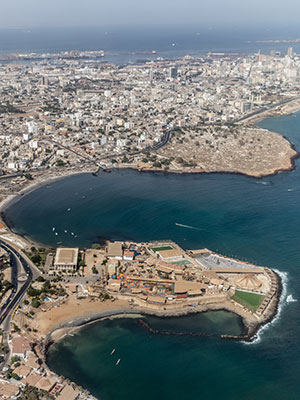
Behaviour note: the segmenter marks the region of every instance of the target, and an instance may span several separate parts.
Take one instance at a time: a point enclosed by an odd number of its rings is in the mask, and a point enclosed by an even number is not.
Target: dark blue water
[[[58,239],[65,245],[87,246],[99,238],[144,240],[161,239],[173,239],[186,248],[206,247],[285,272],[288,280],[287,293],[300,298],[300,172],[298,159],[295,171],[257,180],[241,176],[221,174],[184,176],[119,171],[94,177],[90,175],[75,176],[38,189],[10,207],[6,214],[16,230],[44,243],[54,245]],[[287,304],[284,300],[279,319],[261,334],[261,340],[251,345],[225,341],[215,338],[200,338],[151,335],[133,320],[116,320],[92,325],[74,337],[62,341],[51,353],[50,364],[57,372],[62,373],[84,385],[103,399],[164,399],[201,398],[233,400],[238,399],[259,399],[291,400],[300,398],[299,376],[300,372],[300,311],[299,302]],[[285,134],[300,150],[300,112],[294,115],[262,121],[259,125]],[[112,348],[117,348],[122,360],[117,369],[109,355]],[[228,319],[223,317],[215,320],[215,329],[226,328]],[[181,323],[185,329],[196,325],[191,316]],[[64,229],[76,233],[78,237],[63,233]],[[179,227],[174,223],[189,224],[190,228]],[[53,225],[59,233],[58,238],[52,234]],[[199,324],[199,329],[205,329],[206,324]]]
[[[253,53],[261,49],[262,53],[268,53],[272,48],[286,54],[289,46],[293,46],[296,52],[300,53],[300,43],[248,43],[248,41],[279,39],[295,39],[299,37],[299,29],[290,27],[282,29],[278,27],[272,29],[252,28],[218,28],[198,26],[193,25],[189,27],[175,26],[133,27],[108,27],[37,29],[26,30],[16,29],[0,29],[0,53],[35,52],[57,52],[75,50],[103,50],[108,53],[103,59],[116,64],[134,62],[138,59],[152,59],[157,57],[174,58],[182,57],[188,54],[198,56],[208,52],[222,52]],[[154,56],[144,55],[129,55],[124,53],[135,51],[151,51],[156,50],[158,54]]]

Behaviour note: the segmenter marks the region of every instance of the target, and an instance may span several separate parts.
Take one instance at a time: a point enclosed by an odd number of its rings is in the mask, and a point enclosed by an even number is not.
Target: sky
[[[273,26],[277,24],[289,26],[298,23],[300,12],[300,0],[175,0],[8,0],[0,0],[0,28],[74,27],[99,26],[110,26],[173,25],[186,26],[190,24],[202,26],[241,26],[245,24],[251,26],[260,25]]]

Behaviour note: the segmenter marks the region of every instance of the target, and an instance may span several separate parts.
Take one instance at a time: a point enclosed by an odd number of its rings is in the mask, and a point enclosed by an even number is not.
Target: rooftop
[[[57,265],[76,265],[78,260],[78,256],[79,250],[78,248],[58,248],[56,252],[56,254],[54,264]]]

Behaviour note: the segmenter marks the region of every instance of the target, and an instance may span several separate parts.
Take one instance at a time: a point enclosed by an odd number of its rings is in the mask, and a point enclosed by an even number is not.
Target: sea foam
[[[279,321],[283,309],[286,304],[287,294],[288,274],[287,272],[283,272],[276,269],[272,269],[280,276],[282,285],[282,292],[279,301],[277,313],[274,319],[268,323],[262,326],[255,335],[253,341],[249,342],[243,342],[243,344],[250,345],[257,344],[261,342],[263,333],[268,329]]]

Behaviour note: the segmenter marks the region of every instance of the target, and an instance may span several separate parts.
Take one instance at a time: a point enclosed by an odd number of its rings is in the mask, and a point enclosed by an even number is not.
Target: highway
[[[0,323],[3,329],[2,344],[9,348],[8,341],[10,330],[10,324],[12,316],[18,307],[32,280],[36,278],[39,274],[36,268],[31,267],[19,250],[4,241],[0,239],[0,246],[7,251],[10,257],[11,272],[12,292],[4,304],[0,307]],[[0,370],[3,370],[9,360],[10,352],[7,352],[1,361]],[[26,273],[27,279],[20,283],[19,276]]]
[[[11,314],[19,304],[23,297],[33,278],[35,271],[33,272],[27,261],[24,258],[15,248],[0,239],[0,246],[5,249],[8,253],[10,257],[10,261],[12,270],[12,286],[13,284],[12,292],[5,304],[1,306],[0,313],[0,324],[5,320],[7,316]],[[21,285],[18,281],[19,276],[24,272],[27,276],[27,279]]]

